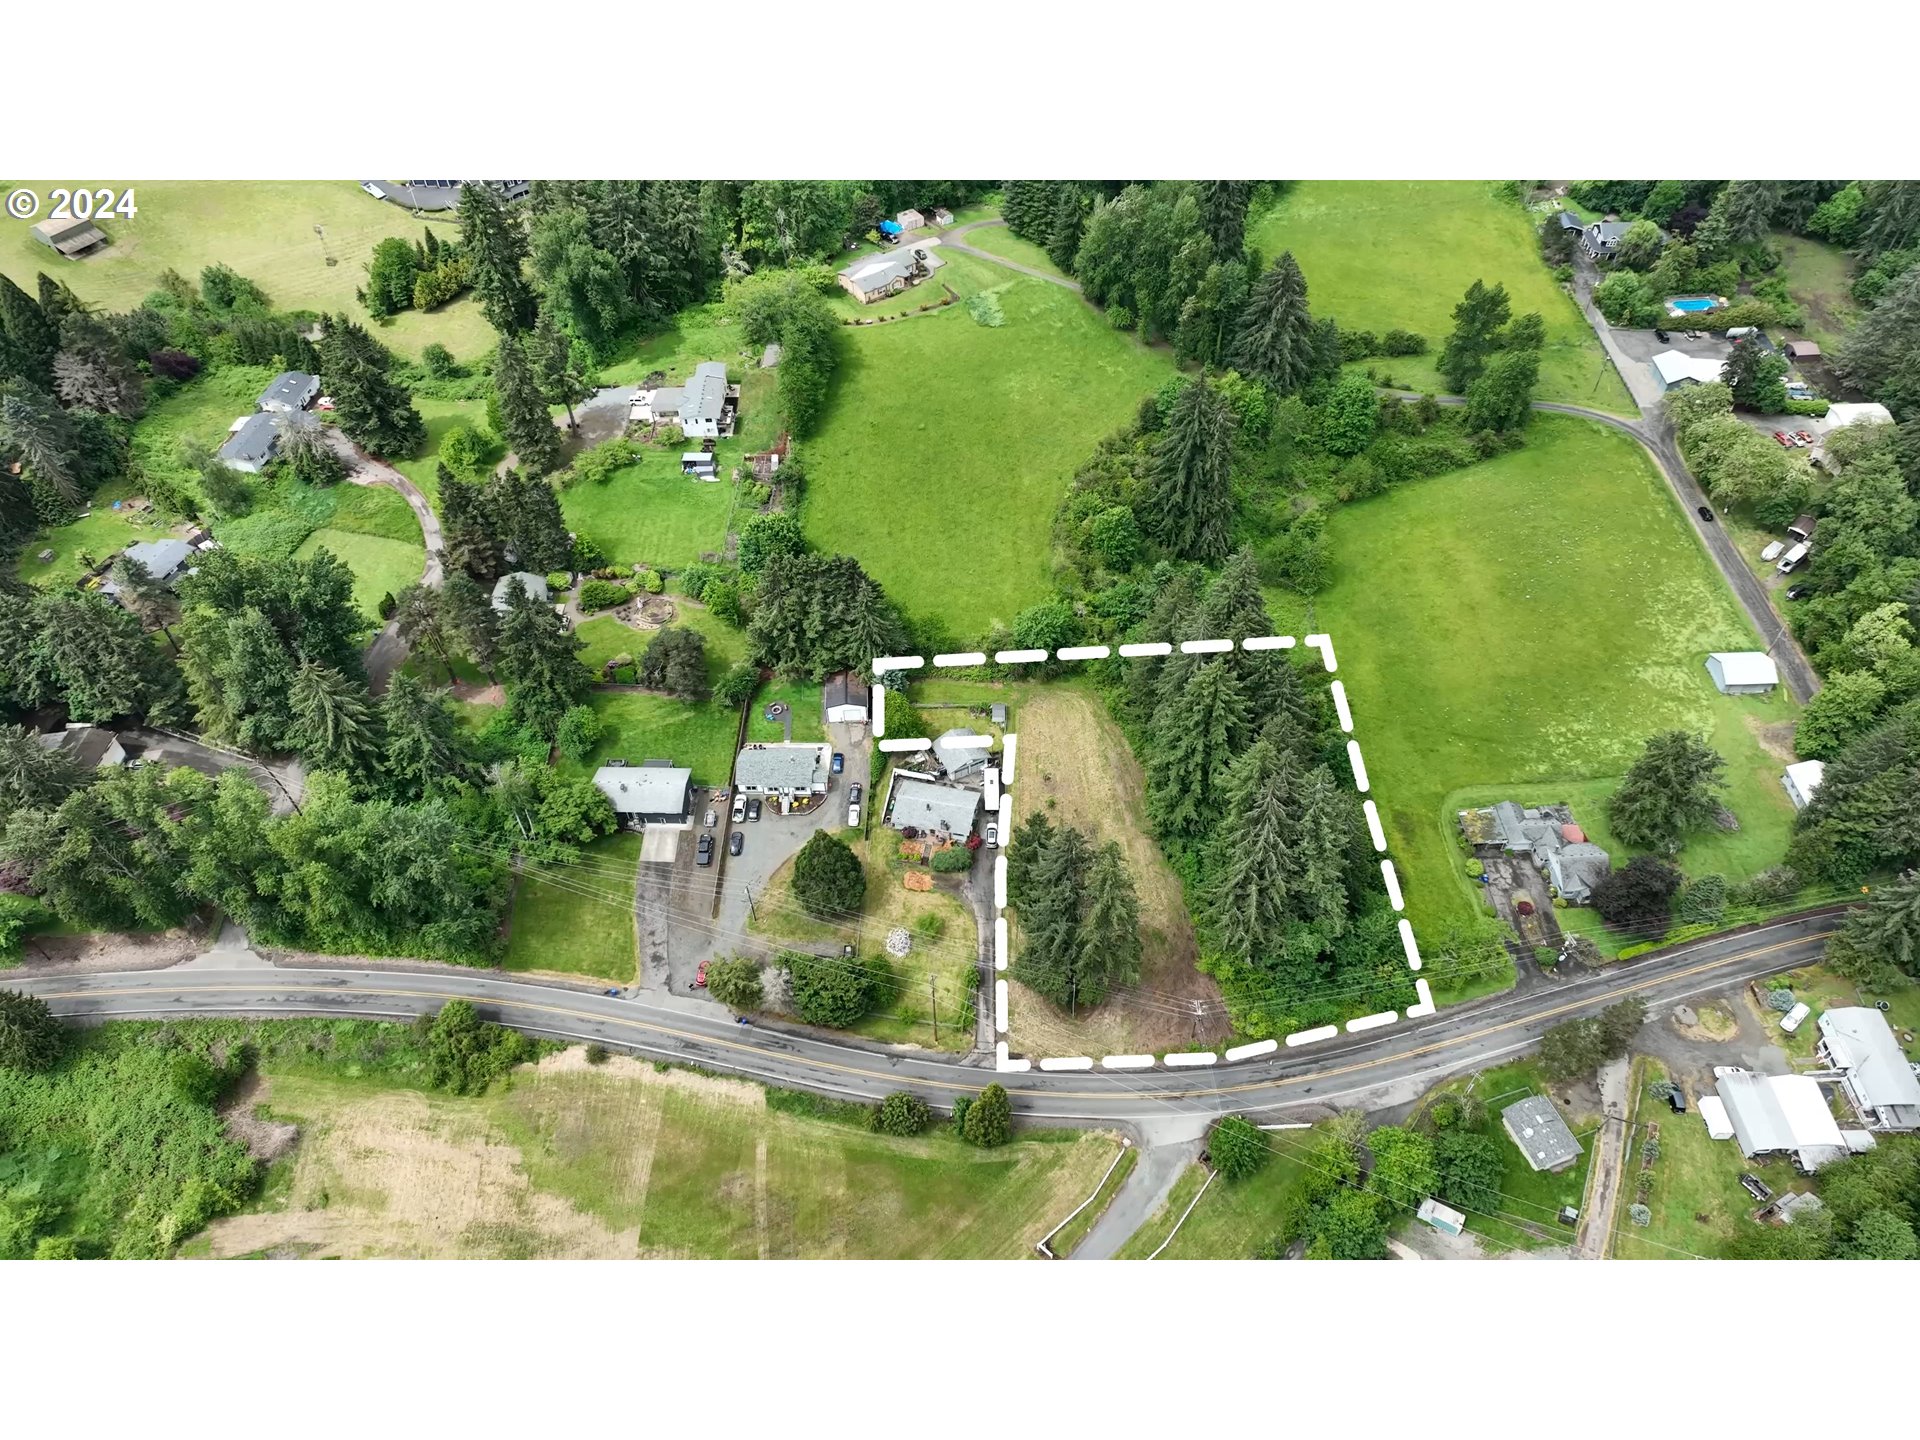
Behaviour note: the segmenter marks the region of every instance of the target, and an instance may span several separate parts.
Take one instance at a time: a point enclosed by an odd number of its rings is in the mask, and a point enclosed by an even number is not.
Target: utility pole
[[[757,912],[751,892],[750,885],[743,881],[743,891],[748,904],[752,920],[757,924]]]
[[[930,1003],[930,1013],[932,1021],[933,1039],[936,1049],[938,1045],[938,1030],[937,997],[934,973],[930,970],[928,974]]]

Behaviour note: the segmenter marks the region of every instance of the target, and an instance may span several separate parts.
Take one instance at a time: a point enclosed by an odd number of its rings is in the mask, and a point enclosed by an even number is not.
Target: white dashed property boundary
[[[1176,1069],[1236,1063],[1335,1038],[1433,1014],[1436,1009],[1427,980],[1418,976],[1422,963],[1412,925],[1402,914],[1397,927],[1418,1000],[1403,1012],[1389,1010],[1307,1030],[1227,1049],[1223,1055],[1210,1051],[1104,1056],[1096,1065],[1107,1071],[1145,1070],[1160,1065]],[[1092,1070],[1097,1062],[1092,1056],[1029,1058],[1009,1055],[1009,934],[1006,885],[1007,862],[1004,850],[994,860],[993,1001],[997,1069],[1003,1072]],[[1336,678],[1329,687],[1341,730],[1349,736],[1345,746],[1357,794],[1361,794],[1369,836],[1377,853],[1389,901],[1396,912],[1404,912],[1404,897],[1375,801],[1360,745],[1353,737],[1354,719],[1345,684]],[[1318,651],[1328,674],[1338,671],[1331,635],[1315,634],[1300,638],[1276,635],[1244,638],[1237,647],[1246,652],[1289,650],[1301,645]],[[876,683],[871,696],[873,733],[883,753],[910,753],[932,749],[930,737],[887,737],[884,686]],[[1011,843],[1011,796],[1017,753],[1017,734],[1006,731],[1002,741],[1001,794],[997,819],[1002,847]],[[923,656],[882,656],[871,662],[874,679],[883,682],[886,674],[924,669],[928,663]],[[1116,651],[1106,645],[1064,646],[1050,657],[1068,663],[1108,659]],[[1116,653],[1124,659],[1165,657],[1176,649],[1170,641],[1120,644]],[[988,663],[985,652],[935,654],[931,663],[935,669],[971,668]],[[1046,649],[998,650],[991,658],[1000,665],[1035,664],[1050,659]],[[1223,654],[1237,648],[1232,639],[1201,639],[1178,642],[1182,654]],[[991,747],[988,736],[966,743],[975,748]]]

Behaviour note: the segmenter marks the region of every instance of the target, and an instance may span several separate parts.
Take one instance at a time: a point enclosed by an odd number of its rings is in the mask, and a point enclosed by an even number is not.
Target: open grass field
[[[608,729],[583,766],[563,759],[558,764],[569,774],[590,775],[598,767],[618,758],[636,765],[649,758],[668,758],[691,769],[694,785],[704,787],[725,785],[731,775],[738,712],[709,701],[689,701],[662,695],[601,690],[593,692],[588,702]]]
[[[542,971],[591,976],[628,985],[636,978],[636,956],[632,902],[642,836],[622,831],[585,846],[576,865],[528,866],[516,885],[511,912],[508,949],[502,965],[509,971]]]
[[[57,276],[84,299],[112,311],[132,309],[157,287],[157,276],[169,267],[196,282],[202,268],[220,261],[257,282],[278,311],[344,312],[357,318],[393,350],[415,359],[425,344],[438,340],[462,360],[474,358],[493,346],[494,337],[476,303],[467,297],[433,312],[407,312],[386,322],[373,322],[354,297],[375,244],[392,235],[415,241],[428,223],[443,237],[457,235],[457,222],[449,218],[426,221],[368,195],[353,181],[97,181],[118,190],[134,185],[138,215],[99,222],[112,243],[108,249],[77,261],[64,260],[32,238],[28,224],[9,221],[0,242],[0,269],[32,294],[39,270]],[[34,184],[44,203],[49,184]]]
[[[1258,1173],[1237,1182],[1216,1178],[1158,1260],[1221,1260],[1250,1259],[1281,1230],[1280,1213],[1288,1194],[1300,1185],[1307,1169],[1295,1156],[1308,1147],[1310,1131],[1270,1132],[1276,1154]],[[1165,1241],[1206,1180],[1206,1170],[1196,1162],[1182,1174],[1165,1201],[1116,1254],[1117,1259],[1146,1259]]]
[[[1743,1158],[1736,1142],[1711,1140],[1696,1105],[1679,1115],[1646,1091],[1649,1084],[1668,1077],[1665,1067],[1650,1057],[1636,1057],[1632,1067],[1632,1130],[1619,1201],[1613,1220],[1611,1259],[1715,1258],[1751,1220],[1747,1217],[1757,1205],[1738,1182],[1741,1172],[1755,1174],[1778,1194],[1813,1188],[1783,1156],[1764,1161]],[[1645,1145],[1657,1126],[1659,1154],[1653,1163],[1653,1183],[1646,1202],[1653,1218],[1645,1228],[1634,1225],[1628,1214],[1642,1166]]]
[[[1061,287],[954,254],[942,276],[990,273],[1006,317],[1001,328],[982,327],[960,305],[924,317],[847,333],[825,423],[807,448],[808,484],[801,518],[816,547],[854,555],[907,613],[937,620],[959,636],[974,636],[1047,595],[1051,521],[1058,499],[1097,439],[1127,420],[1140,399],[1173,373],[1171,357],[1110,329],[1090,305]]]
[[[599,544],[611,564],[679,569],[723,548],[737,488],[729,477],[744,451],[737,439],[719,443],[720,482],[706,482],[686,477],[679,470],[679,450],[648,447],[638,462],[615,471],[606,484],[576,483],[559,493],[561,509],[569,528]]]
[[[418,544],[327,527],[314,531],[295,551],[296,558],[304,559],[320,548],[328,549],[353,570],[355,603],[369,620],[379,623],[379,606],[384,595],[398,595],[403,588],[420,580],[426,560],[425,548]]]
[[[1516,315],[1539,310],[1547,326],[1537,398],[1577,403],[1627,415],[1634,413],[1629,396],[1583,316],[1540,259],[1531,221],[1519,206],[1495,196],[1489,183],[1477,181],[1298,181],[1276,205],[1248,220],[1248,241],[1269,259],[1291,249],[1307,280],[1310,304],[1317,316],[1332,316],[1345,329],[1381,332],[1398,327],[1420,333],[1430,341],[1428,355],[1369,361],[1412,389],[1433,390],[1440,384],[1431,364],[1452,327],[1451,312],[1473,280],[1505,284]]]
[[[1767,746],[1797,712],[1784,691],[1771,699],[1721,697],[1703,667],[1708,651],[1759,648],[1753,633],[1644,453],[1632,441],[1584,421],[1536,415],[1524,450],[1336,511],[1330,522],[1337,577],[1313,605],[1313,626],[1331,633],[1363,750],[1416,926],[1436,926],[1472,913],[1477,904],[1453,839],[1460,803],[1503,795],[1576,800],[1576,818],[1613,851],[1601,802],[1653,731],[1676,726],[1709,736],[1728,762],[1726,802],[1742,823],[1739,832],[1700,835],[1678,857],[1688,871],[1746,876],[1781,857],[1792,813]],[[1285,629],[1309,622],[1300,597],[1276,591],[1268,598]]]
[[[1043,247],[1020,237],[1004,226],[990,226],[968,232],[960,242],[978,249],[1054,275],[1063,275]]]
[[[1018,717],[1019,746],[1012,843],[1018,845],[1022,825],[1039,813],[1086,831],[1097,845],[1113,839],[1122,846],[1140,901],[1143,956],[1139,984],[1094,1011],[1073,1019],[1024,986],[1011,985],[1011,1043],[1022,1053],[1045,1055],[1129,1053],[1179,1047],[1225,1034],[1226,1018],[1214,981],[1196,970],[1197,945],[1179,881],[1153,838],[1144,809],[1144,776],[1125,740],[1092,687],[1084,682],[1057,681],[1030,687]],[[1196,1002],[1206,1010],[1198,1035],[1186,1007]]]
[[[92,569],[88,558],[101,563],[129,545],[165,537],[175,528],[166,517],[150,512],[143,514],[114,509],[114,502],[134,496],[136,488],[125,479],[114,479],[103,485],[93,498],[90,514],[67,525],[42,531],[23,547],[14,572],[26,583],[42,587],[73,585]],[[50,558],[42,560],[39,555],[50,550]]]
[[[966,1146],[945,1130],[907,1141],[774,1107],[759,1086],[653,1066],[621,1056],[591,1067],[577,1048],[516,1072],[509,1086],[480,1097],[454,1098],[312,1072],[270,1070],[264,1101],[273,1113],[300,1123],[304,1139],[259,1210],[217,1221],[191,1250],[212,1255],[652,1258],[1019,1258],[1095,1184],[1112,1156],[1110,1138],[1045,1131],[993,1151]]]
[[[1808,324],[1800,334],[1817,342],[1828,353],[1835,349],[1857,320],[1859,308],[1849,293],[1853,278],[1853,262],[1844,250],[1814,239],[1776,231],[1769,236],[1769,243],[1780,251],[1789,295],[1808,311]]]

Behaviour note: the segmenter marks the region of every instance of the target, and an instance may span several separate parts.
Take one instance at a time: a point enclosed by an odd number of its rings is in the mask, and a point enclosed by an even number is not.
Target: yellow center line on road
[[[1066,1091],[1012,1084],[1007,1089],[1043,1099],[1110,1100],[1145,1097],[1162,1102],[1306,1085],[1450,1049],[1514,1029],[1585,1008],[1601,1000],[1622,996],[1798,946],[1820,937],[1811,934],[1622,985],[1560,1006],[1525,1015],[1429,1044],[1304,1074],[1194,1090]],[[523,1000],[494,1001],[481,996],[481,1003],[509,1005],[531,1011],[647,1031],[687,1041],[752,1054],[764,1061],[785,1061],[799,1067],[898,1083],[912,1083],[954,1092],[973,1091],[979,1083],[958,1083],[918,1076],[904,1076],[890,1067],[876,1070],[782,1052],[732,1039],[691,1032],[648,1021]],[[438,1000],[455,998],[438,991],[330,987],[315,994]],[[151,986],[41,993],[47,1001],[155,994]],[[257,981],[231,985],[199,985],[170,994],[201,994],[269,989]]]

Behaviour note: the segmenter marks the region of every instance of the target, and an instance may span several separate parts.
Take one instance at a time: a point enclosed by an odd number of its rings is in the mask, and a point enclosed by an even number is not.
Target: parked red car
[[[699,964],[693,984],[697,988],[705,988],[707,984],[707,969],[708,961],[702,960]]]
[[[1774,431],[1773,438],[1785,448],[1795,448],[1796,444],[1795,440],[1784,431]]]

